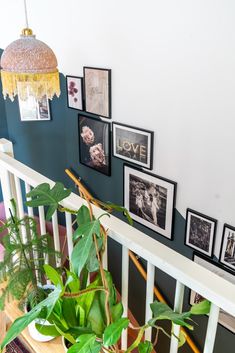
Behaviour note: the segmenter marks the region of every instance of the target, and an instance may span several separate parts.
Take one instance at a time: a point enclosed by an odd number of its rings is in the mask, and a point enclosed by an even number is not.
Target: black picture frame
[[[194,252],[193,255],[193,261],[222,277],[231,282],[235,284],[235,277],[233,272],[229,270],[224,268],[220,263],[215,262],[210,258],[199,253]],[[220,309],[220,313],[218,323],[223,327],[230,332],[235,333],[235,317],[232,316]],[[189,305],[191,305],[199,302],[206,299],[194,291],[193,290],[189,290]],[[201,261],[195,261],[195,257],[199,257],[197,258]],[[195,296],[197,296],[197,300],[196,301],[194,300]],[[214,270],[213,272],[213,268],[214,266]],[[229,320],[226,318],[230,318]],[[232,327],[231,325],[232,322]]]
[[[190,208],[187,208],[186,216],[185,235],[184,244],[201,253],[209,257],[213,256],[214,245],[217,226],[217,220],[211,217],[205,215],[201,213]],[[209,242],[206,243],[208,236],[209,229],[207,229],[209,226],[210,223],[212,226],[211,228]],[[192,220],[192,224],[189,222]],[[198,234],[201,236],[199,238]],[[204,230],[204,235],[203,233]],[[191,235],[191,240],[190,238]]]
[[[111,69],[91,67],[86,66],[83,67],[84,81],[84,89],[85,111],[89,113],[105,118],[111,119],[111,102],[112,104],[111,95]],[[96,82],[94,84],[94,77]]]
[[[154,132],[152,131],[143,129],[124,124],[117,122],[112,122],[112,153],[114,157],[121,159],[139,166],[140,167],[152,170],[153,166],[153,154]],[[123,133],[123,140],[120,140]],[[116,140],[119,139],[119,142]]]
[[[220,251],[219,260],[222,265],[226,270],[228,269],[231,271],[235,272],[235,227],[227,224],[225,222],[223,229]],[[229,235],[227,231],[234,233],[230,236],[233,238],[232,240],[231,237],[229,242]],[[226,261],[225,258],[228,258],[229,261]],[[230,250],[232,252],[229,254]],[[232,260],[234,261],[232,263],[231,259]]]
[[[123,198],[124,198],[123,202],[124,206],[128,211],[133,220],[142,225],[171,240],[173,240],[173,231],[175,211],[176,191],[177,183],[165,178],[126,164],[124,164],[123,173],[124,184]]]
[[[83,115],[78,114],[78,124],[79,146],[79,159],[80,163],[86,166],[107,176],[111,176],[111,143],[110,138],[111,132],[110,123],[93,117],[90,117]]]
[[[66,85],[67,103],[67,107],[79,111],[84,111],[84,86],[83,77],[78,76],[66,75]],[[69,85],[69,82],[74,82],[75,86],[70,89]],[[79,90],[76,92],[77,91],[74,92],[75,89]],[[73,102],[73,100],[77,100],[76,99],[78,100]],[[69,80],[74,80],[72,81]],[[76,86],[77,83],[77,88]]]

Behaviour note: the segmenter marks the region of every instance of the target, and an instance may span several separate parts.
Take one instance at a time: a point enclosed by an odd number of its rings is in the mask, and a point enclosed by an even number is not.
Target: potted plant
[[[24,308],[29,311],[40,302],[45,299],[49,291],[53,290],[55,287],[42,285],[44,281],[44,262],[45,255],[53,264],[55,261],[55,257],[60,257],[60,254],[54,250],[51,237],[47,234],[43,235],[39,235],[37,231],[37,223],[34,219],[26,215],[21,219],[17,217],[16,201],[11,200],[10,218],[0,227],[0,233],[7,231],[7,233],[2,240],[2,244],[4,247],[4,255],[3,259],[0,263],[0,283],[4,284],[0,298],[0,310],[3,310],[6,300],[10,297],[18,300],[20,308]],[[41,335],[35,328],[35,326],[32,322],[28,330],[34,339],[46,341],[52,338]]]
[[[106,246],[107,232],[101,222],[101,216],[97,219],[92,212],[91,199],[83,189],[82,193],[89,206],[82,205],[78,211],[66,210],[76,215],[78,226],[73,235],[75,245],[71,256],[70,269],[65,271],[64,275],[59,274],[54,268],[47,265],[43,265],[47,276],[54,284],[55,288],[48,297],[34,307],[30,312],[19,318],[13,323],[0,346],[1,350],[37,317],[44,315],[51,325],[37,325],[37,329],[42,333],[57,336],[61,335],[69,342],[68,353],[91,351],[93,353],[97,353],[101,351],[108,353],[116,353],[120,351],[118,343],[122,333],[131,323],[128,318],[122,317],[123,311],[122,304],[117,300],[116,293],[111,274],[104,270],[102,263],[102,255]],[[191,316],[195,315],[209,313],[210,303],[205,301],[193,306],[190,311],[182,313],[175,312],[165,304],[155,301],[150,305],[154,316],[144,325],[134,329],[138,332],[136,338],[126,351],[128,353],[132,352],[137,346],[141,353],[150,353],[158,341],[158,333],[162,332],[169,336],[158,323],[163,320],[168,320],[173,323],[180,325],[189,329],[193,329]],[[49,206],[50,217],[55,210],[65,211],[59,203],[65,188],[57,184],[51,190],[48,184],[41,184],[27,195],[33,199],[27,204],[32,207],[42,204]],[[143,341],[144,331],[150,327],[155,327],[157,334],[154,342]],[[124,210],[115,205],[101,203],[106,208]],[[178,338],[180,345],[184,343],[185,336],[181,334]],[[93,274],[89,285],[88,277]]]

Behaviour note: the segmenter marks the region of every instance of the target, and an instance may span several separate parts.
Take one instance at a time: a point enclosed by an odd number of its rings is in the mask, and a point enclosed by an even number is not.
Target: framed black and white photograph
[[[155,175],[124,165],[124,205],[129,212],[131,217],[136,221],[162,235],[169,239],[172,239],[173,227],[173,218],[176,189],[176,183],[156,175]]]
[[[196,211],[187,208],[186,225],[185,244],[194,249],[206,255],[212,257],[213,251],[216,229],[217,221],[210,217],[204,215]]]
[[[67,101],[68,107],[74,109],[83,111],[83,79],[82,77],[70,76],[66,76],[67,99]]]
[[[235,285],[235,277],[233,273],[225,270],[220,266],[216,263],[209,259],[207,259],[200,255],[201,256],[197,255],[194,254],[194,256],[193,261],[198,264],[205,268],[221,277]],[[220,324],[232,332],[235,333],[235,317],[232,316],[228,313],[221,309],[220,308],[219,320],[219,324]],[[192,305],[200,302],[205,299],[204,297],[192,290],[190,292],[190,304]]]
[[[113,154],[114,156],[148,169],[152,169],[153,157],[153,139],[154,133],[151,131],[141,129],[122,124],[115,122],[114,121],[112,125],[113,129]]]
[[[230,268],[231,270],[235,271],[235,227],[229,226],[228,224],[224,224],[222,241],[221,245],[220,256],[220,262]]]
[[[51,120],[50,113],[50,108],[48,99],[46,95],[41,98],[42,99],[36,99],[34,95],[29,95],[23,100],[18,96],[19,109],[20,113],[20,117],[21,121],[27,122],[28,121],[47,121]]]
[[[109,176],[111,173],[110,143],[110,123],[102,121],[97,119],[79,115],[78,119],[79,123],[79,146],[80,162],[85,165],[97,171]]]
[[[90,67],[84,67],[84,83],[85,105],[85,111],[103,117],[107,118],[111,118],[111,69],[106,69]]]

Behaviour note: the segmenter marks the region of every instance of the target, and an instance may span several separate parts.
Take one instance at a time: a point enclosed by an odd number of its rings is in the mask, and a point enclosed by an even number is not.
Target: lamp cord
[[[26,0],[24,0],[24,6],[25,16],[26,28],[29,28],[28,21],[27,7]]]

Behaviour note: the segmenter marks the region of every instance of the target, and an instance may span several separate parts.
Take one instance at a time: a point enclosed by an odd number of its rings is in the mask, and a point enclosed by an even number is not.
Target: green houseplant
[[[43,265],[47,276],[53,282],[55,289],[49,296],[34,307],[30,312],[19,318],[13,323],[0,346],[1,350],[37,317],[43,317],[48,320],[51,325],[37,325],[38,330],[42,333],[54,336],[63,336],[70,343],[69,353],[81,352],[86,353],[88,350],[93,353],[97,353],[102,350],[108,353],[120,351],[118,343],[123,331],[131,324],[128,318],[122,317],[123,311],[122,304],[117,300],[116,293],[111,274],[103,269],[102,262],[102,255],[106,246],[107,233],[100,220],[93,215],[90,196],[84,190],[80,191],[86,199],[88,206],[83,205],[76,211],[65,209],[58,203],[63,199],[62,195],[65,191],[63,186],[59,182],[51,190],[48,184],[41,184],[27,195],[33,199],[27,204],[32,207],[43,205],[49,207],[48,212],[50,217],[56,209],[73,213],[76,217],[78,226],[74,233],[73,238],[75,244],[71,258],[69,271],[68,268],[62,276],[56,270],[47,265]],[[156,301],[151,304],[151,309],[154,317],[144,325],[135,329],[138,333],[135,340],[125,352],[129,353],[138,347],[140,353],[150,353],[157,343],[158,333],[161,331],[170,336],[159,324],[162,320],[168,320],[173,323],[180,325],[189,329],[193,329],[191,316],[207,313],[210,307],[210,303],[205,301],[192,307],[190,311],[178,314],[165,304]],[[154,342],[143,341],[144,332],[149,327],[155,327],[157,334]],[[129,219],[128,214],[124,209],[114,205],[102,203],[102,207],[107,210],[114,209],[124,211]],[[180,345],[184,343],[184,335],[180,335],[179,340]],[[88,277],[93,274],[89,285]]]
[[[37,229],[37,223],[33,218],[26,215],[21,220],[17,215],[16,203],[12,198],[11,203],[10,218],[6,220],[7,221],[0,226],[0,233],[7,230],[7,234],[2,238],[2,244],[4,247],[4,257],[2,262],[0,262],[0,283],[6,282],[6,286],[2,290],[0,298],[0,310],[4,309],[5,300],[11,296],[19,301],[20,305],[27,299],[29,301],[30,307],[32,307],[45,298],[45,293],[42,288],[38,286],[38,283],[43,283],[45,256],[47,256],[48,261],[55,262],[55,257],[60,257],[60,254],[54,250],[52,239],[49,234],[39,235]]]

